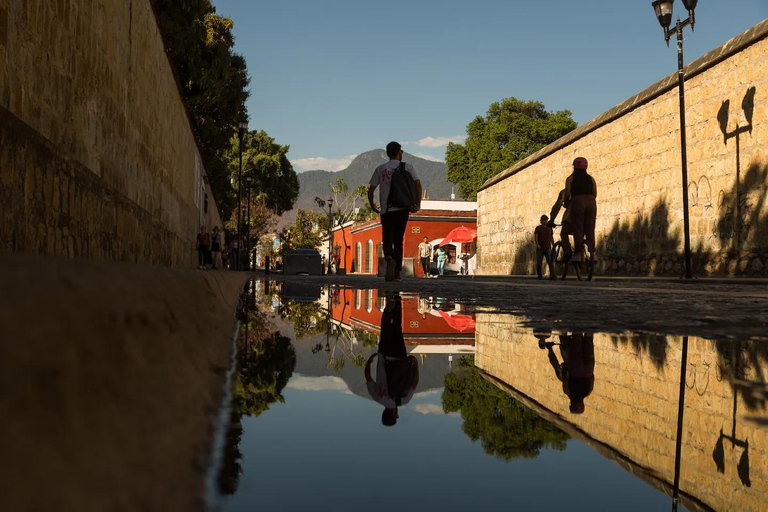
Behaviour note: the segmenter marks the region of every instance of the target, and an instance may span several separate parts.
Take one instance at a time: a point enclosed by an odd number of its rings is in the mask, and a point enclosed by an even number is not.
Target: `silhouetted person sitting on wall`
[[[587,173],[588,163],[586,158],[578,157],[573,162],[573,172],[566,180],[565,187],[566,191],[565,198],[571,211],[571,221],[573,225],[575,251],[572,261],[577,262],[582,260],[583,245],[585,235],[590,251],[595,252],[595,227],[597,211],[596,205],[597,187],[594,178]]]
[[[381,334],[377,352],[369,358],[365,367],[365,375],[367,388],[372,398],[385,407],[382,416],[382,425],[389,426],[396,424],[398,416],[398,406],[407,404],[412,398],[419,381],[418,360],[414,357],[407,354],[402,331],[402,304],[399,294],[387,297],[381,321]],[[371,366],[377,355],[376,376],[375,381],[371,374]]]

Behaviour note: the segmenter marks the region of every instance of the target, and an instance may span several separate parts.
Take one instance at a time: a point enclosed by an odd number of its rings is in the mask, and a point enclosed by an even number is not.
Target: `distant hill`
[[[335,172],[316,170],[299,173],[300,192],[293,210],[284,214],[279,223],[280,228],[295,219],[298,208],[319,210],[314,201],[314,197],[328,198],[330,193],[329,184],[335,182],[339,177],[343,178],[351,190],[362,184],[367,184],[375,168],[388,160],[385,151],[380,148],[362,153],[355,158],[346,169]],[[450,199],[452,185],[447,179],[447,164],[427,160],[405,153],[403,160],[413,165],[417,171],[423,187],[430,199]]]

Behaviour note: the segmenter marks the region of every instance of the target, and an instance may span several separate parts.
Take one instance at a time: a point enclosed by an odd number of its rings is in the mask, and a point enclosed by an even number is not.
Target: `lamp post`
[[[685,7],[690,16],[682,22],[678,16],[676,24],[673,30],[677,35],[678,58],[678,86],[679,94],[681,149],[683,197],[684,234],[685,256],[685,279],[692,279],[692,268],[690,238],[687,163],[686,135],[684,77],[683,54],[683,29],[689,25],[693,31],[695,23],[695,10],[698,0],[682,0]],[[654,0],[652,5],[659,22],[663,29],[665,40],[668,46],[671,36],[670,28],[672,19],[674,0]]]
[[[246,243],[246,247],[247,269],[251,271],[250,256],[250,240],[251,224],[250,226],[251,219],[250,215],[251,195],[251,191],[253,179],[250,175],[246,177],[247,191],[247,211],[246,220],[247,226]]]
[[[330,276],[331,270],[332,252],[333,234],[332,213],[332,209],[333,199],[328,199],[327,202],[329,209],[329,229],[328,233],[329,239],[328,267],[328,273]]]
[[[246,120],[241,120],[238,124],[239,150],[238,186],[238,194],[237,237],[237,270],[241,269],[240,255],[241,253],[241,211],[242,189],[243,145],[245,135],[248,129],[248,124]]]

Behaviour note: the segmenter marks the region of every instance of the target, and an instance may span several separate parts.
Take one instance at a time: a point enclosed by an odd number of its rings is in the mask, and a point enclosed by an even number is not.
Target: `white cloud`
[[[404,145],[412,145],[429,148],[438,148],[447,146],[447,144],[451,142],[456,143],[463,143],[467,137],[463,135],[455,135],[457,136],[443,137],[427,137],[420,139],[417,141],[405,142]]]
[[[437,415],[454,416],[459,416],[459,413],[445,413],[441,405],[433,403],[426,403],[424,404],[417,404],[412,408],[417,412],[426,415],[433,414]]]
[[[291,163],[297,172],[303,172],[311,170],[323,170],[335,172],[340,171],[349,166],[352,161],[357,155],[349,155],[339,158],[313,157],[298,159],[290,159]]]
[[[317,377],[295,376],[288,382],[287,387],[293,389],[308,391],[326,391],[324,390],[341,391],[350,393],[349,389],[345,381],[338,377],[329,376]]]
[[[427,160],[437,162],[444,162],[444,160],[438,157],[437,157],[423,153],[417,153],[414,155],[425,160]]]

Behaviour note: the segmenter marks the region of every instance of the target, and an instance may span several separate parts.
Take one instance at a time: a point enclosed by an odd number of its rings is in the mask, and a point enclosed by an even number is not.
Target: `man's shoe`
[[[386,257],[386,266],[385,281],[389,282],[394,281],[395,278],[396,268],[394,259],[391,257]]]
[[[401,282],[402,280],[402,279],[399,272],[396,271],[393,280],[397,282]]]

